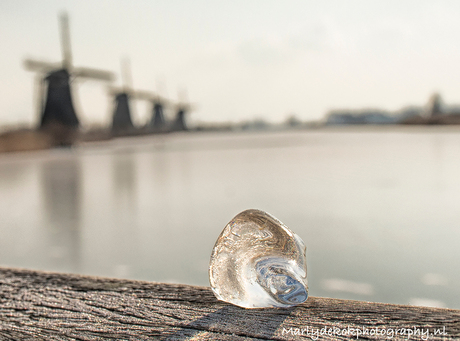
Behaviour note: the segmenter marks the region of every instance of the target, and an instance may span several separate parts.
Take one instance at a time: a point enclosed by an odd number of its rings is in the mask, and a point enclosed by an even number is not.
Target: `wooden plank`
[[[210,340],[301,340],[320,339],[324,340],[371,339],[415,340],[426,340],[427,330],[430,334],[430,340],[460,339],[460,310],[430,308],[311,297],[304,304],[288,309],[244,309],[218,301],[209,288],[193,286],[113,279],[12,269],[0,268],[0,340]],[[438,329],[442,334],[431,335]],[[389,335],[371,335],[384,332]],[[363,332],[368,335],[356,335]]]

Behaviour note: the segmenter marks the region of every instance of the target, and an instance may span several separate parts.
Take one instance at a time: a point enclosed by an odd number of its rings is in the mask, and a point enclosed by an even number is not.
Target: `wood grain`
[[[440,309],[313,297],[309,298],[306,303],[289,309],[244,309],[218,301],[214,296],[210,288],[184,285],[157,283],[42,272],[14,269],[0,268],[0,340],[225,340],[308,340],[316,338],[316,331],[326,333],[318,338],[322,340],[333,340],[356,339],[356,334],[335,335],[346,330],[367,328],[369,335],[363,335],[358,339],[390,339],[386,336],[370,334],[378,328],[380,332],[406,328],[406,335],[393,335],[392,340],[408,339],[407,330],[433,333],[438,328],[447,335],[431,336],[430,340],[447,340],[460,339],[460,310]],[[410,340],[423,340],[424,334],[411,336]]]

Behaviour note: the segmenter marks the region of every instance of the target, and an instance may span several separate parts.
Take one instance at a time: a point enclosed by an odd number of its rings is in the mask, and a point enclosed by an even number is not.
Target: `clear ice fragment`
[[[306,247],[302,239],[281,222],[266,212],[254,209],[250,209],[240,213],[228,223],[218,238],[212,252],[209,271],[210,283],[213,291],[218,299],[245,308],[282,307],[288,307],[302,303],[307,299],[308,295],[306,257]]]

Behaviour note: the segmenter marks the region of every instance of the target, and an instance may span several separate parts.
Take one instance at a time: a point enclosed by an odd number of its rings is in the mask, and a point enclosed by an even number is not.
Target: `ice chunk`
[[[218,299],[230,303],[246,308],[279,307],[289,307],[304,302],[308,296],[306,257],[306,248],[302,239],[281,222],[269,214],[260,210],[250,209],[240,213],[228,223],[218,238],[212,252],[209,271],[210,283],[213,291]]]

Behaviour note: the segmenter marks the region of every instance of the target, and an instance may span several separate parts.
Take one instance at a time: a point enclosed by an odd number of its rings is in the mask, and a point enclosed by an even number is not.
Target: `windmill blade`
[[[196,110],[197,106],[196,104],[187,103],[179,102],[178,104],[177,102],[175,106],[176,110],[183,110],[187,112],[194,111]]]
[[[156,92],[156,97],[155,101],[161,104],[172,105],[172,101],[166,98],[167,94],[166,89],[165,80],[163,77],[159,78],[156,79],[156,89],[155,94]]]
[[[70,71],[70,70],[72,66],[72,59],[70,39],[69,24],[68,13],[64,12],[60,14],[61,42],[63,58],[63,62],[62,63],[63,67]]]
[[[177,111],[181,109],[187,111],[191,111],[196,109],[196,105],[189,102],[188,100],[188,96],[187,91],[185,87],[183,87],[178,90],[178,101],[175,106]]]
[[[142,90],[131,90],[129,91],[131,95],[132,96],[136,99],[140,100],[153,101],[155,97],[155,94],[151,92]]]
[[[120,87],[116,87],[110,86],[106,88],[108,89],[107,90],[108,94],[112,96],[115,95],[119,94],[124,92],[124,89]]]
[[[167,94],[166,87],[166,82],[163,76],[159,77],[157,77],[156,82],[155,92],[157,93],[159,98],[167,99],[166,98]]]
[[[125,91],[132,89],[133,89],[133,83],[131,70],[130,66],[130,62],[129,58],[125,58],[121,60],[122,82],[124,89],[125,87]]]
[[[164,105],[171,105],[171,101],[164,97],[159,95],[155,95],[155,98],[153,100],[154,103],[158,103]]]
[[[34,78],[34,99],[33,99],[36,106],[36,117],[39,122],[40,122],[42,114],[43,114],[45,103],[45,90],[46,92],[45,84],[45,80],[42,74],[36,74]]]
[[[114,73],[109,71],[83,67],[73,68],[72,75],[75,77],[93,79],[107,81],[112,82],[110,81],[114,81],[115,77]]]
[[[27,70],[32,71],[36,71],[44,73],[59,69],[62,67],[61,63],[52,63],[48,62],[29,59],[25,59],[24,62],[24,66]]]
[[[136,99],[149,101],[157,104],[166,105],[170,104],[170,101],[164,97],[161,96],[155,93],[150,91],[140,90],[131,90],[129,93]]]
[[[183,87],[178,90],[178,99],[179,103],[184,103],[185,105],[188,101],[187,91],[185,87]]]
[[[174,106],[176,110],[183,110],[187,112],[194,111],[197,109],[198,105],[195,103],[186,102],[182,101],[177,101]]]
[[[125,94],[129,96],[127,97],[133,98],[133,91],[128,89],[127,91],[124,87],[108,86],[107,89],[107,93],[111,96],[116,96],[120,94]]]
[[[131,90],[130,92],[134,98],[135,98],[139,100],[154,101],[157,97],[158,96],[154,93],[150,91],[142,90]]]
[[[144,90],[140,90],[126,89],[123,87],[108,87],[108,92],[110,95],[114,95],[122,93],[125,93],[132,98],[138,100],[143,100],[164,105],[167,105],[171,102],[165,98],[160,96],[153,92]]]

